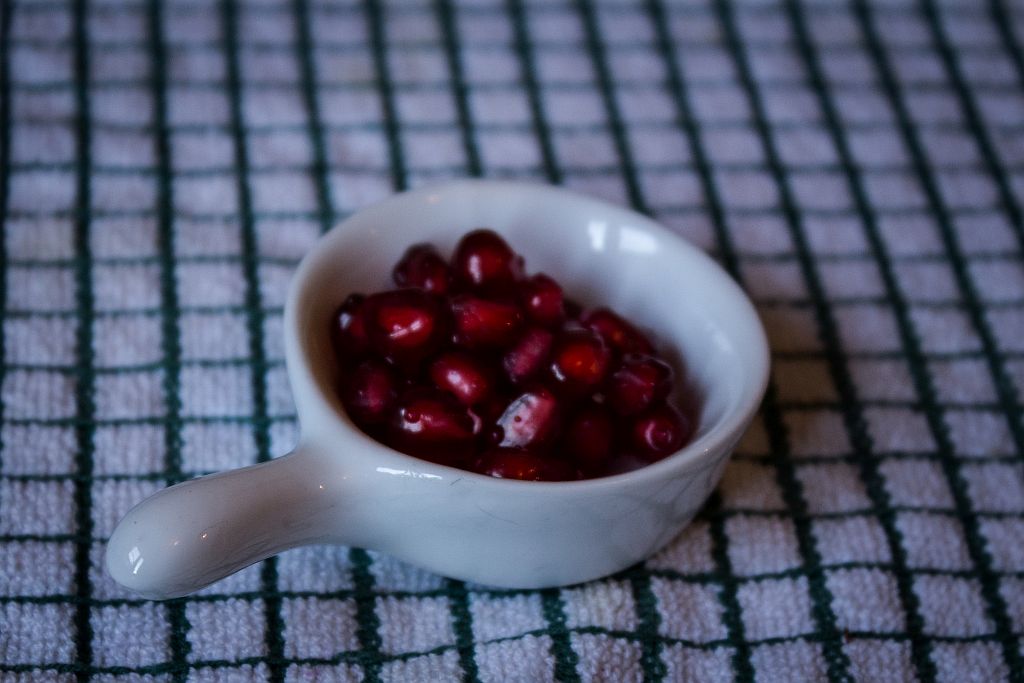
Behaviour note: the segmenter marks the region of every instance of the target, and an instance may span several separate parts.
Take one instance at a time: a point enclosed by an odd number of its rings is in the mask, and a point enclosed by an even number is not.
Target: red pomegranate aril
[[[484,348],[505,348],[513,343],[522,324],[522,312],[514,303],[492,300],[470,295],[459,295],[451,299],[451,311],[454,325],[456,343],[471,349]]]
[[[520,284],[520,293],[523,307],[527,317],[534,323],[547,327],[554,327],[560,324],[565,318],[562,289],[556,281],[544,274],[537,274]]]
[[[339,362],[338,397],[352,421],[372,437],[401,452],[430,461],[498,477],[534,481],[558,481],[607,476],[633,470],[674,453],[692,437],[699,408],[692,396],[677,396],[669,403],[675,379],[672,367],[656,356],[649,337],[608,307],[585,312],[579,303],[566,297],[560,283],[545,273],[524,276],[524,261],[496,232],[480,229],[464,235],[449,262],[429,243],[411,245],[391,271],[397,289],[366,296],[353,293],[339,308],[331,322],[332,343]]]
[[[674,373],[669,365],[654,357],[641,354],[626,354],[618,367],[613,373],[609,381],[606,393],[609,404],[618,414],[627,416],[639,414],[652,405],[665,399],[671,391]]]
[[[343,362],[352,362],[365,355],[369,345],[367,334],[364,322],[363,307],[366,297],[361,294],[351,294],[340,306],[335,317],[335,337],[336,351]]]
[[[654,347],[647,337],[619,315],[607,308],[598,308],[585,316],[582,320],[584,326],[599,334],[607,343],[612,348],[622,353],[635,353],[654,354]]]
[[[595,388],[604,380],[609,369],[611,354],[601,337],[587,330],[577,329],[568,329],[560,334],[555,340],[550,363],[551,375],[557,387],[569,394],[579,394]]]
[[[392,368],[385,362],[371,358],[355,367],[343,381],[342,399],[346,410],[356,423],[362,426],[379,425],[387,420],[397,399],[398,391],[398,381]]]
[[[535,387],[514,398],[496,422],[496,436],[500,436],[498,446],[533,451],[540,450],[547,446],[557,437],[561,424],[561,407],[557,398],[544,387]]]
[[[522,276],[523,261],[498,234],[490,230],[480,229],[466,234],[457,245],[452,261],[452,267],[456,278],[468,286],[479,288],[503,287],[512,284]]]
[[[471,451],[473,436],[473,422],[465,408],[451,396],[435,389],[421,388],[410,389],[401,396],[391,418],[386,435],[389,445],[405,453],[434,460],[442,459],[447,461],[456,462],[468,456]]]
[[[486,399],[493,392],[494,384],[491,370],[475,356],[459,351],[450,351],[441,354],[430,363],[429,374],[436,387],[452,395],[466,406],[472,406]]]
[[[562,481],[574,478],[572,468],[565,462],[546,458],[518,450],[506,448],[496,448],[486,452],[477,460],[476,471],[497,478],[530,481]]]
[[[510,382],[517,385],[521,384],[537,375],[544,367],[551,349],[554,335],[546,329],[535,327],[527,330],[519,340],[503,357],[502,364],[506,375]]]
[[[602,472],[607,466],[613,453],[615,432],[612,415],[608,409],[603,406],[591,403],[580,408],[567,423],[562,441],[568,454],[587,473]]]
[[[364,304],[364,312],[367,335],[373,350],[383,356],[391,358],[400,364],[407,365],[421,360],[436,350],[447,336],[448,322],[446,312],[436,298],[421,289],[409,288],[375,294],[367,298]]]
[[[392,274],[394,282],[400,287],[415,287],[442,296],[448,292],[451,278],[451,273],[448,265],[431,244],[417,244],[409,248],[395,267]]]
[[[692,436],[693,425],[692,420],[667,404],[662,403],[645,413],[634,418],[629,427],[630,444],[637,455],[649,462],[657,461],[679,450]]]

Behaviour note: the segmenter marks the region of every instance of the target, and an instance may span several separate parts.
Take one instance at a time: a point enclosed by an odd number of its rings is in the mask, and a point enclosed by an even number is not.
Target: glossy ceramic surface
[[[464,181],[400,194],[360,212],[329,232],[303,261],[293,281],[285,313],[286,360],[301,427],[301,443],[292,454],[263,464],[197,479],[163,490],[133,508],[115,529],[107,548],[107,566],[115,580],[148,598],[183,596],[257,561],[296,546],[317,542],[354,545],[388,553],[446,576],[502,587],[537,588],[575,583],[611,574],[647,557],[675,537],[715,487],[731,451],[752,418],[764,392],[769,369],[766,338],[753,308],[736,284],[707,256],[649,219],[628,210],[552,187],[500,182]],[[700,427],[693,441],[676,455],[631,473],[580,482],[549,483],[500,480],[430,463],[393,451],[363,434],[348,420],[334,393],[336,372],[327,332],[332,313],[348,293],[386,288],[391,267],[411,243],[429,241],[448,254],[462,233],[482,225],[498,230],[527,260],[528,270],[552,273],[572,296],[587,304],[606,303],[655,333],[663,345],[680,349],[676,363],[702,398]]]

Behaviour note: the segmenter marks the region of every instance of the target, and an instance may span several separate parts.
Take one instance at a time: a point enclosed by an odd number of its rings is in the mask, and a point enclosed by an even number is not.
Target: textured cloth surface
[[[1007,1],[778,2],[486,0],[459,2],[8,0],[0,5],[0,307],[0,679],[21,681],[58,679],[468,681],[997,681],[1024,677],[1024,508],[1022,392],[1024,388],[1024,9]],[[556,182],[648,212],[719,258],[754,298],[773,343],[773,381],[759,416],[706,509],[665,551],[621,575],[560,591],[503,591],[453,582],[362,549],[315,547],[285,553],[181,601],[139,601],[115,586],[102,570],[103,544],[120,514],[167,483],[280,455],[295,443],[296,425],[281,356],[283,292],[298,261],[323,230],[358,208],[402,188],[469,174]]]

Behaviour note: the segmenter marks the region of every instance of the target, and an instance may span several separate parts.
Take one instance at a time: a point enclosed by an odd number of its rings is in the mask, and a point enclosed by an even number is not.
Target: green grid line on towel
[[[231,674],[244,680],[326,677],[350,680],[583,680],[782,679],[798,670],[806,680],[1020,679],[1024,560],[1013,548],[1024,530],[1023,390],[1024,72],[1021,9],[996,0],[975,7],[924,2],[881,6],[796,0],[755,5],[645,2],[425,2],[340,5],[314,0],[215,3],[41,1],[4,4],[0,21],[0,213],[4,221],[0,263],[0,556],[46,568],[35,578],[0,560],[0,671],[74,676],[152,674],[181,680]],[[296,431],[278,340],[286,280],[317,235],[362,206],[395,190],[462,175],[549,180],[643,209],[712,253],[746,286],[770,330],[775,368],[768,400],[713,499],[687,531],[651,561],[601,582],[553,591],[504,591],[443,580],[372,552],[325,548],[293,551],[202,592],[158,607],[122,593],[101,573],[101,545],[124,507],[165,483],[286,453]],[[71,645],[30,642],[39,628],[72,633]]]
[[[179,328],[181,312],[178,299],[173,256],[175,252],[173,178],[170,141],[167,123],[166,56],[162,27],[162,8],[158,0],[151,0],[148,9],[148,31],[153,79],[154,121],[157,132],[155,142],[155,158],[159,179],[158,240],[160,256],[160,284],[163,313],[161,330],[163,342],[164,388],[168,417],[172,422],[178,419],[181,411],[180,382],[182,364]],[[190,649],[187,637],[190,624],[185,603],[179,599],[168,603],[168,619],[171,635],[169,643],[175,681],[185,681],[188,670],[187,660]],[[169,425],[164,427],[165,466],[168,485],[186,480],[181,467],[182,438],[179,430]]]

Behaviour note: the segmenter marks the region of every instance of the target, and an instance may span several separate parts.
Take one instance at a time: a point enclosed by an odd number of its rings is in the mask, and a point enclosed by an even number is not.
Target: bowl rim
[[[626,207],[555,185],[509,180],[462,179],[426,185],[393,194],[365,206],[334,225],[306,253],[292,277],[286,300],[284,324],[286,366],[293,392],[300,369],[316,400],[320,413],[330,415],[336,425],[357,439],[357,443],[386,454],[391,461],[408,462],[408,474],[448,480],[453,476],[468,478],[477,484],[521,492],[525,490],[567,492],[646,483],[650,480],[663,481],[674,473],[689,472],[737,440],[758,409],[767,387],[770,369],[770,352],[764,328],[750,299],[729,273],[701,249],[652,218]],[[533,193],[548,201],[570,201],[587,205],[595,210],[628,216],[633,223],[689,254],[715,272],[724,293],[756,334],[743,342],[744,353],[750,356],[753,372],[744,384],[744,394],[706,432],[665,458],[630,471],[596,478],[570,481],[525,481],[497,478],[421,459],[395,450],[365,434],[337,409],[321,389],[301,338],[299,319],[300,301],[315,265],[335,241],[340,241],[357,220],[392,203],[428,198],[432,195],[479,191]],[[306,441],[305,417],[296,399],[301,443]]]

